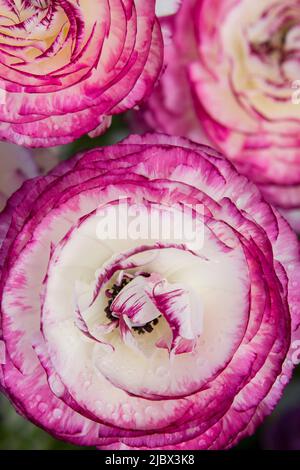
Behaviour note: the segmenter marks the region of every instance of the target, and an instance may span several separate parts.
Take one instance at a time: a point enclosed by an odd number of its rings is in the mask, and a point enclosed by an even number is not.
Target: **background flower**
[[[38,170],[30,152],[25,149],[12,144],[2,143],[0,145],[0,212],[4,207],[7,200],[22,184],[26,179],[34,177],[38,175]]]
[[[110,125],[111,116],[131,108],[148,96],[161,70],[163,50],[161,31],[155,16],[155,0],[149,0],[96,0],[92,2],[83,0],[46,0],[42,1],[26,0],[11,1],[0,0],[0,32],[1,40],[0,63],[0,138],[21,145],[36,147],[52,146],[70,142],[88,132],[93,136],[100,134]]]
[[[167,21],[172,37],[167,48],[165,61],[167,68],[159,86],[149,101],[149,107],[145,114],[147,122],[155,129],[177,135],[187,136],[199,142],[208,139],[231,159],[240,172],[245,174],[258,184],[268,201],[278,206],[296,229],[300,231],[300,175],[299,171],[300,153],[299,149],[300,109],[297,98],[297,85],[300,75],[299,61],[300,45],[300,9],[298,0],[286,0],[279,2],[272,0],[254,3],[249,0],[234,1],[230,0],[186,0],[176,18]]]
[[[39,150],[31,152],[24,148],[15,145],[2,142],[0,145],[0,212],[4,207],[7,200],[26,180],[45,173],[54,167],[59,161],[58,155],[60,150],[56,148],[45,150]]]
[[[291,375],[295,341],[299,339],[300,300],[299,287],[299,248],[297,239],[281,216],[264,201],[255,186],[235,171],[231,165],[212,149],[190,143],[183,139],[149,135],[144,137],[131,137],[119,145],[83,153],[57,167],[47,176],[26,182],[10,200],[0,219],[1,238],[1,325],[2,329],[0,377],[2,388],[20,413],[58,438],[80,445],[96,445],[102,448],[151,448],[174,449],[228,448],[253,431],[263,418],[272,411]],[[103,210],[112,215],[121,194],[130,206],[137,204],[164,214],[175,206],[178,211],[189,208],[204,234],[203,245],[200,249],[177,241],[128,239],[102,240],[99,224]],[[143,215],[146,224],[147,210]]]

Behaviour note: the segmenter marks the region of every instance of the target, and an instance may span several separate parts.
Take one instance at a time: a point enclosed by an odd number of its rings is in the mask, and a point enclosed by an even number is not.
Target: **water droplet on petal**
[[[280,382],[284,385],[285,385],[289,382],[289,378],[285,375],[282,375],[280,379]]]
[[[38,409],[39,411],[43,413],[47,410],[48,406],[46,403],[41,402],[40,404],[39,402]]]
[[[48,382],[51,390],[58,398],[62,397],[65,391],[65,388],[59,377],[55,374],[54,374],[49,377]]]
[[[63,414],[61,409],[57,408],[53,410],[52,415],[55,420],[57,420],[61,418],[62,414]]]

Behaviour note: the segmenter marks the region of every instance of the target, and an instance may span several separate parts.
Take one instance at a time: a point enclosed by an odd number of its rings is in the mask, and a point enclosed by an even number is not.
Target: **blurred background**
[[[287,450],[300,450],[300,366],[295,371],[293,379],[286,388],[283,396],[272,415],[267,418],[264,423],[253,436],[242,441],[235,449]],[[5,397],[0,394],[0,450],[70,450],[78,448],[56,440],[18,415]],[[90,148],[108,145],[121,140],[129,134],[129,129],[124,116],[114,118],[111,128],[105,135],[94,139],[84,137],[69,145],[55,149],[55,159],[60,160],[66,160],[76,153]],[[47,150],[43,150],[41,155],[37,150],[38,162],[41,167]],[[5,179],[6,175],[2,171],[1,178]],[[1,155],[1,158],[9,158],[9,155]]]

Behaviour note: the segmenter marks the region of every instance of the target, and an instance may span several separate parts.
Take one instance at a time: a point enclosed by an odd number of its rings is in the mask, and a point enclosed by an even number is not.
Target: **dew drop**
[[[57,420],[61,418],[63,413],[62,412],[59,408],[57,408],[53,410],[52,415],[55,420]]]
[[[289,379],[286,375],[282,375],[280,379],[280,381],[283,385],[287,385],[288,381],[289,383]]]
[[[49,377],[48,381],[50,388],[55,395],[60,398],[61,397],[62,397],[65,391],[65,388],[59,377],[55,374]]]
[[[46,403],[41,402],[40,404],[39,402],[38,409],[39,411],[43,413],[47,410],[48,406]]]

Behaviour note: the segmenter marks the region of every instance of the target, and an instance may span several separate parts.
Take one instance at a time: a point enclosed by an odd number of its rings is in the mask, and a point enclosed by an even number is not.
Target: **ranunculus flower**
[[[117,449],[217,449],[231,447],[241,438],[251,433],[276,404],[290,378],[299,342],[300,306],[300,266],[298,241],[282,216],[264,201],[258,189],[216,151],[179,138],[156,135],[133,136],[118,145],[89,151],[61,164],[46,176],[29,181],[13,196],[0,218],[1,238],[1,358],[0,379],[3,390],[20,413],[58,438],[77,444]],[[172,209],[181,216],[189,215],[196,224],[199,239],[182,243],[174,234],[167,237],[146,237],[145,232],[151,214],[151,234],[159,222],[152,225],[152,210],[156,220],[167,221]],[[132,233],[124,210],[126,206],[135,211],[140,206],[141,217]],[[112,237],[117,225],[121,232],[132,236]]]
[[[31,151],[13,144],[2,142],[0,142],[0,212],[4,207],[7,200],[26,180],[47,172],[55,166],[58,162],[58,149],[55,148],[46,150]]]
[[[235,164],[239,171],[245,174],[258,184],[267,200],[285,212],[294,227],[300,231],[300,106],[299,102],[300,68],[299,64],[300,48],[300,6],[297,0],[270,0],[254,2],[250,0],[186,0],[174,21],[168,21],[172,38],[166,51],[167,69],[159,86],[150,100],[146,118],[153,128],[176,135],[183,135],[203,143],[203,133]]]
[[[12,1],[0,0],[0,28],[1,40],[0,65],[0,138],[25,146],[38,147],[54,146],[72,141],[84,134],[98,135],[110,125],[111,116],[131,108],[148,96],[161,70],[163,51],[161,30],[155,15],[155,0],[18,0]],[[172,7],[174,1],[168,0],[167,4]]]

